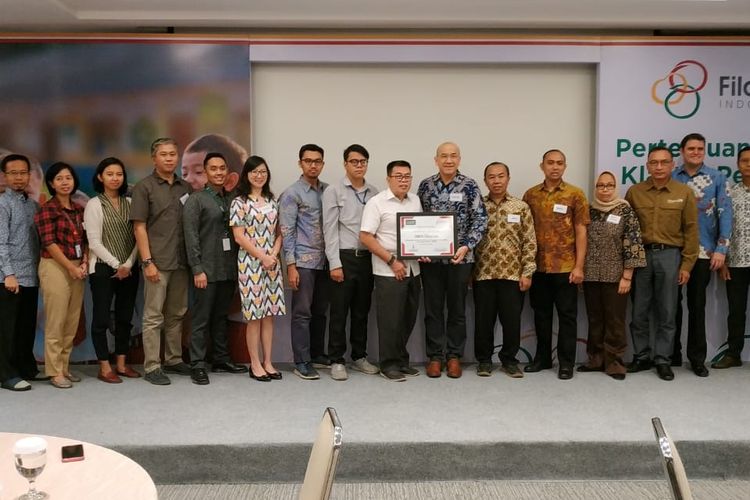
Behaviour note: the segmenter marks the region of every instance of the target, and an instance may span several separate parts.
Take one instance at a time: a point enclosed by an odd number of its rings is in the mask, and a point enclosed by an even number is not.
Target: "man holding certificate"
[[[444,362],[447,358],[447,376],[458,379],[462,373],[460,359],[463,355],[466,337],[465,302],[474,261],[473,250],[482,238],[487,226],[487,215],[478,184],[458,171],[461,159],[459,147],[455,143],[447,142],[438,146],[434,160],[439,172],[421,181],[417,192],[424,212],[454,213],[457,238],[456,246],[451,257],[437,259],[433,257],[429,263],[422,263],[422,278],[424,286],[426,351],[428,358],[427,375],[433,378],[440,377]],[[446,304],[448,311],[447,322],[443,315]]]
[[[417,260],[401,260],[396,258],[398,233],[397,212],[421,212],[419,197],[409,192],[412,180],[410,163],[402,160],[389,162],[387,169],[387,189],[377,194],[367,202],[362,215],[360,241],[372,254],[372,269],[374,274],[381,376],[392,381],[404,381],[406,376],[416,376],[420,372],[409,366],[409,355],[406,346],[415,323],[419,306],[420,268]]]

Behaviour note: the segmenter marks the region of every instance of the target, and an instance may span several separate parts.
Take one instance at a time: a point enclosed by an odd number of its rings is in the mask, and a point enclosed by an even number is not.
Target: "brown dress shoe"
[[[459,359],[455,358],[450,358],[447,363],[447,373],[448,377],[453,378],[460,378],[462,374],[462,370],[461,365]]]
[[[98,379],[106,383],[115,384],[122,383],[122,379],[113,371],[111,371],[106,374],[99,373],[97,376]]]
[[[437,378],[441,376],[442,368],[442,362],[439,360],[431,360],[428,364],[426,368],[426,373],[428,377],[433,378]]]

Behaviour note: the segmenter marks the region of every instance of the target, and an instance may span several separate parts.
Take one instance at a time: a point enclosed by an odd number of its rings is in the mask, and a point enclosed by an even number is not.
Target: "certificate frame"
[[[450,212],[399,212],[396,214],[397,220],[397,250],[396,257],[401,260],[416,259],[423,257],[428,257],[432,259],[449,259],[454,257],[457,247],[457,238],[456,215]]]

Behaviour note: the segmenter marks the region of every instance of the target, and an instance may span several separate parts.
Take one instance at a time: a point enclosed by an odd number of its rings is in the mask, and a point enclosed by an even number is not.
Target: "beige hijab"
[[[607,202],[600,200],[597,196],[597,191],[595,187],[594,191],[594,195],[591,202],[592,207],[598,210],[606,213],[623,203],[629,206],[629,203],[624,199],[616,197]],[[599,174],[596,183],[602,182],[601,181],[602,176],[607,175],[611,177],[615,185],[615,193],[618,193],[618,188],[615,175],[609,171],[604,171]]]

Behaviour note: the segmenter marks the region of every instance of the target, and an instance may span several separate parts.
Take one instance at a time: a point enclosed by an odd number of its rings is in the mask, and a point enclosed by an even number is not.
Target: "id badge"
[[[230,251],[231,247],[230,240],[228,237],[224,237],[223,239],[222,237],[222,246],[224,251]]]
[[[606,219],[607,222],[613,224],[619,224],[621,218],[622,217],[614,214],[609,214],[607,218]]]
[[[80,243],[75,245],[75,250],[76,258],[80,259],[82,256],[82,251]]]
[[[563,204],[554,204],[553,211],[553,212],[561,214],[566,214],[568,211],[568,206]]]
[[[516,224],[521,222],[521,219],[520,214],[508,214],[507,218],[507,222],[510,223],[514,223]]]
[[[451,193],[449,198],[451,202],[462,202],[463,200],[463,193],[459,192],[457,193]]]

